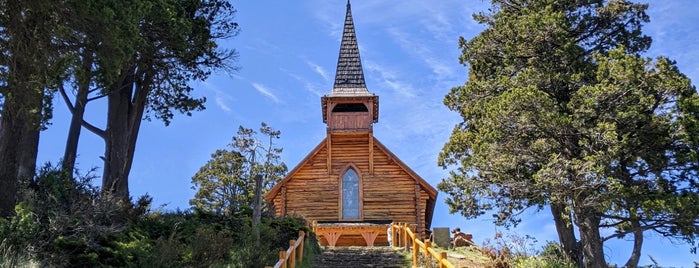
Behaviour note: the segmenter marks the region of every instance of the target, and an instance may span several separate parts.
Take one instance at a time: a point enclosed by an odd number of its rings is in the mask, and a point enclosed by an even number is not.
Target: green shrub
[[[284,217],[282,218],[263,218],[261,224],[257,227],[259,232],[259,243],[255,238],[255,229],[247,225],[237,238],[231,253],[231,263],[226,267],[261,267],[274,265],[278,260],[279,252],[288,249],[290,240],[294,240],[298,239],[299,231],[304,231],[307,235],[310,234],[310,229],[302,218]],[[316,241],[312,238],[316,246],[306,246],[304,249],[304,256],[312,256],[320,251]]]
[[[263,267],[269,265],[273,265],[278,259],[278,251],[288,249],[288,240],[283,248],[278,242],[278,231],[270,226],[268,221],[263,221],[256,229],[250,226],[246,226],[236,239],[231,254],[231,260],[228,266],[233,268],[256,267]],[[255,231],[259,232],[259,241],[256,240]]]
[[[60,167],[47,164],[38,171],[36,178],[22,183],[20,198],[13,217],[8,219],[0,219],[0,268],[9,267],[212,267],[220,266],[233,267],[260,267],[273,264],[278,260],[278,251],[287,249],[290,240],[297,239],[299,230],[311,234],[304,220],[296,218],[264,218],[257,229],[252,228],[246,211],[230,216],[226,216],[200,211],[182,211],[166,212],[150,210],[151,198],[146,195],[134,201],[112,199],[90,184],[94,176],[76,174],[75,179],[61,171]],[[308,256],[320,252],[317,242],[310,236],[303,255]]]

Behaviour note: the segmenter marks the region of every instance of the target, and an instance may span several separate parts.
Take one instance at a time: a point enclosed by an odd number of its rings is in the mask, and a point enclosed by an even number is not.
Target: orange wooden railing
[[[448,261],[446,252],[438,252],[431,248],[431,241],[427,240],[423,243],[410,228],[409,224],[405,223],[391,223],[392,246],[397,247],[405,247],[406,250],[412,250],[412,263],[413,267],[418,267],[418,260],[421,249],[423,251],[426,260],[430,259],[430,256],[434,258],[439,265],[439,268],[455,268],[455,266]]]
[[[296,262],[302,262],[303,258],[304,243],[305,237],[305,231],[299,231],[299,235],[298,239],[289,241],[289,248],[285,251],[279,251],[279,261],[273,266],[266,266],[265,268],[296,268]]]

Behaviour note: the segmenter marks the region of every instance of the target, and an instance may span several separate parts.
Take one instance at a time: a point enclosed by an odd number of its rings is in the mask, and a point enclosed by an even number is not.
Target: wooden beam
[[[332,134],[329,132],[328,131],[326,142],[327,140],[327,168],[328,174],[333,174],[332,169]]]
[[[281,214],[282,216],[286,216],[286,211],[287,203],[286,205],[287,199],[287,188],[285,182],[281,187]]]
[[[374,142],[373,136],[371,130],[368,134],[369,142],[369,174],[373,175],[374,173]]]
[[[415,182],[415,204],[416,222],[417,224],[416,229],[416,233],[421,239],[424,234],[424,230],[422,230],[422,226],[423,226],[420,208],[420,200],[421,202],[420,195],[420,184],[417,182]]]

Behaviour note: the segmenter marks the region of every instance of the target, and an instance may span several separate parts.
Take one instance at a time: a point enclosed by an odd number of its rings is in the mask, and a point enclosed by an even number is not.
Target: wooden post
[[[440,255],[440,257],[438,261],[439,261],[439,268],[446,268],[446,264],[445,266],[442,261],[443,259],[447,259],[447,253],[445,252],[441,252]]]
[[[327,141],[327,161],[326,166],[327,164],[327,170],[328,174],[332,174],[332,135],[328,130]]]
[[[286,216],[286,212],[287,202],[286,198],[287,194],[286,184],[284,182],[281,187],[281,216]]]
[[[413,263],[413,267],[418,267],[419,250],[418,246],[417,241],[416,239],[412,239],[412,251],[413,249],[412,255]]]
[[[412,236],[411,238],[409,233],[408,235],[408,231],[410,231],[410,224],[406,222],[405,225],[405,247],[406,249],[410,249],[410,239],[412,239]]]
[[[421,205],[420,186],[418,182],[416,181],[414,186],[415,194],[415,214],[417,226],[416,227],[415,234],[420,236],[415,237],[417,238],[422,238],[422,237],[421,233],[425,233],[421,230],[422,228]]]
[[[301,240],[298,248],[297,249],[297,258],[299,262],[302,262],[303,260],[303,255],[305,240],[305,232],[303,231],[299,231],[299,237]]]
[[[294,240],[290,240],[289,243],[289,245],[291,249],[288,260],[289,265],[287,266],[290,268],[295,268],[296,260],[296,254],[295,250],[296,241]]]
[[[428,238],[426,241],[425,239],[425,251],[424,256],[425,254],[425,260],[429,260],[430,259],[429,248],[431,248],[431,242]]]
[[[391,237],[392,245],[390,246],[396,247],[398,246],[397,235],[397,231],[396,229],[397,225],[392,222],[390,226],[391,226]]]
[[[408,250],[408,225],[407,223],[403,223],[403,228],[400,229],[404,230],[401,232],[403,238],[401,240],[402,245],[405,250]]]
[[[282,262],[281,268],[285,268],[287,267],[286,262],[286,251],[280,251],[279,254],[279,258]]]
[[[368,135],[369,141],[369,172],[372,176],[374,173],[374,140],[371,130]]]

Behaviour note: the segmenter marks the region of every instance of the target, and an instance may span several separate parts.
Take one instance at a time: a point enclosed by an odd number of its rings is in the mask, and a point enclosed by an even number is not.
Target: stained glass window
[[[354,170],[350,168],[343,174],[342,179],[342,219],[359,219],[359,179],[358,175]]]

